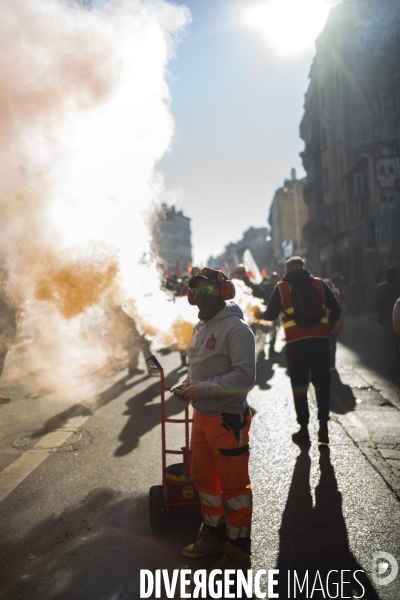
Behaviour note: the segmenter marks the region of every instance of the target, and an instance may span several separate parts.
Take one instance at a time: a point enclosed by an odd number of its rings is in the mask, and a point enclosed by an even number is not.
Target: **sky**
[[[183,4],[190,9],[192,19],[186,30],[186,35],[177,48],[176,58],[169,63],[168,83],[172,97],[172,111],[175,122],[175,135],[170,150],[156,166],[164,177],[170,202],[191,219],[193,264],[205,265],[209,256],[221,254],[228,243],[239,241],[248,227],[265,227],[268,222],[269,207],[275,191],[290,176],[291,168],[296,168],[298,178],[305,176],[299,155],[305,145],[299,136],[299,126],[303,112],[304,95],[308,86],[308,76],[315,51],[314,40],[322,30],[330,8],[341,0],[186,0]]]

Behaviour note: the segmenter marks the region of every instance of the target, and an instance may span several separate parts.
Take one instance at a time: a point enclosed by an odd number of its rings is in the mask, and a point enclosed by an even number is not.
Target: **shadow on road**
[[[274,376],[275,372],[273,368],[276,363],[280,367],[286,368],[286,361],[284,353],[276,353],[271,355],[268,359],[265,359],[263,354],[260,354],[256,365],[256,378],[255,385],[259,386],[260,390],[266,390],[271,388],[271,385],[267,382]]]
[[[344,414],[355,409],[356,405],[356,400],[352,388],[348,385],[343,384],[337,371],[333,371],[330,388],[331,392],[330,410],[338,414]]]
[[[123,393],[145,380],[148,376],[130,381],[132,376],[126,375],[100,394],[86,406],[85,403],[79,403],[72,406],[66,410],[50,418],[41,429],[33,434],[31,438],[38,438],[52,431],[61,427],[72,417],[90,415],[96,410],[119,397]]]
[[[332,376],[330,388],[331,390],[331,397],[330,410],[338,414],[344,414],[355,409],[356,404],[356,400],[351,387],[347,385],[343,384],[337,371],[332,371]],[[257,362],[256,380],[255,384],[262,390],[270,389],[272,387],[267,383],[275,375],[274,365],[283,368],[287,367],[286,357],[283,352],[272,355],[269,359],[260,358]]]
[[[160,402],[153,402],[153,400],[160,397],[160,381],[158,377],[154,383],[128,400],[126,404],[128,408],[123,414],[131,416],[122,431],[119,437],[121,444],[116,450],[114,454],[117,457],[126,455],[134,450],[138,445],[140,437],[158,425],[161,421]],[[166,403],[165,401],[166,416],[171,417],[180,413],[183,409],[183,404],[172,394],[165,392]],[[165,387],[172,387],[181,381],[184,371],[180,368],[178,368],[168,374],[165,381]]]
[[[188,562],[181,554],[181,548],[196,538],[200,523],[200,515],[191,515],[168,517],[164,529],[158,533],[152,531],[146,517],[148,500],[147,495],[131,498],[109,489],[97,489],[86,497],[80,504],[69,508],[62,513],[43,520],[21,538],[0,542],[0,600],[9,600],[21,598],[25,600],[109,600],[113,598],[120,600],[132,600],[140,597],[139,587],[140,569],[178,569]],[[193,558],[189,568],[204,568],[201,563]]]
[[[395,337],[391,325],[387,322],[385,326],[381,326],[375,317],[369,316],[360,317],[346,316],[345,319],[345,331],[339,335],[338,339],[339,343],[345,346],[350,350],[358,355],[362,364],[373,371],[400,386],[400,380],[399,376],[392,373],[396,363]]]
[[[293,597],[302,598],[353,597],[352,593],[367,600],[378,600],[378,596],[367,576],[350,550],[346,526],[342,512],[342,496],[338,488],[334,470],[330,460],[329,447],[320,445],[320,480],[315,490],[315,506],[313,504],[309,481],[311,461],[307,450],[303,450],[297,458],[285,509],[283,513],[280,531],[280,542],[279,553],[276,567],[279,571],[279,598]],[[303,592],[297,584],[297,596],[293,591],[294,570],[301,585],[307,577]],[[340,575],[345,569],[343,580],[350,583],[343,585],[343,590],[339,596],[335,596],[340,588]],[[291,591],[288,596],[288,571],[290,571]],[[336,571],[331,573],[328,581],[330,597],[327,592],[327,576],[330,571]],[[352,575],[358,570],[357,577],[359,584]],[[315,591],[311,594],[315,579]],[[339,582],[339,589],[334,585]]]

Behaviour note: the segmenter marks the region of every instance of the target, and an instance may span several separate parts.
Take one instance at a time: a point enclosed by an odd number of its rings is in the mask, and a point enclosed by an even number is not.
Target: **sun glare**
[[[254,31],[267,46],[274,49],[276,53],[284,57],[291,57],[295,54],[311,46],[323,28],[327,18],[329,10],[326,0],[263,0],[254,3],[244,9],[241,15],[241,21],[242,25]]]

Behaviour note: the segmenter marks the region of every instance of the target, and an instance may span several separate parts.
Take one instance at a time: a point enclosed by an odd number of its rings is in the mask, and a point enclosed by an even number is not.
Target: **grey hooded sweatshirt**
[[[194,328],[189,349],[189,371],[186,381],[193,384],[198,383],[202,400],[192,404],[201,415],[212,416],[224,413],[239,414],[244,412],[248,406],[246,398],[248,392],[255,382],[255,344],[254,335],[250,327],[243,319],[243,312],[236,303],[229,301],[223,309],[209,321],[199,321]]]

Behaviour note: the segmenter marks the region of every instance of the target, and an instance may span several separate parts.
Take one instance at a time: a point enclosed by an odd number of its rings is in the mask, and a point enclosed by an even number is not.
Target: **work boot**
[[[226,545],[226,549],[224,554],[222,557],[214,566],[207,570],[208,577],[214,569],[219,569],[222,571],[222,575],[217,575],[215,579],[222,579],[223,577],[224,571],[230,569],[244,571],[247,575],[247,570],[251,568],[251,556],[236,546],[228,542]]]
[[[307,425],[301,425],[299,431],[298,431],[293,434],[292,435],[292,439],[294,443],[298,444],[311,445],[308,429]]]
[[[207,527],[204,527],[202,531],[201,536],[196,542],[185,547],[182,551],[182,553],[185,557],[194,558],[200,557],[208,554],[221,553],[225,552],[226,546],[226,542],[218,537],[217,535],[212,535]]]
[[[320,422],[320,425],[318,433],[318,439],[319,443],[328,444],[329,444],[328,426],[327,422]]]

